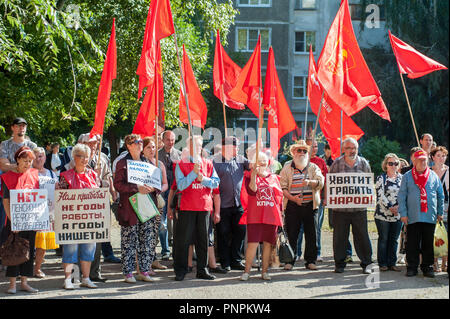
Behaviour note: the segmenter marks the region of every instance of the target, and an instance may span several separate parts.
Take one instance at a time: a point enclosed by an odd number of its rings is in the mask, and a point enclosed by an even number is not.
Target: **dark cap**
[[[232,136],[229,136],[222,139],[222,146],[228,145],[239,146],[240,142],[239,141],[236,137]]]
[[[20,117],[18,117],[14,119],[12,125],[24,124],[27,125],[27,123],[25,119]]]

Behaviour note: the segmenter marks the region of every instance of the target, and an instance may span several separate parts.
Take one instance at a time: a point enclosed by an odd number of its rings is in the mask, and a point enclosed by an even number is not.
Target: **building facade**
[[[269,47],[273,47],[277,70],[284,94],[303,137],[305,130],[308,135],[315,125],[316,117],[312,112],[307,99],[307,85],[309,54],[309,46],[311,45],[316,63],[320,54],[331,24],[335,17],[340,5],[341,0],[233,0],[235,8],[241,12],[237,16],[228,36],[228,45],[225,49],[229,51],[240,52],[249,58],[255,47],[259,35],[261,35],[261,58],[263,78],[265,72]],[[384,21],[383,7],[379,5],[368,4],[363,8],[359,0],[349,0],[355,34],[361,49],[377,45],[389,45],[387,38],[387,32]],[[257,118],[247,110],[242,117],[235,121],[234,126],[244,129],[257,128]],[[293,132],[282,140],[291,143]],[[246,142],[250,144],[253,140],[251,136]],[[264,123],[267,124],[267,112]],[[365,28],[360,28],[363,21]]]

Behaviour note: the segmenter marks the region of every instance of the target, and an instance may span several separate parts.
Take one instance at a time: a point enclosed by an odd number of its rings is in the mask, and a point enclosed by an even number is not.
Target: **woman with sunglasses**
[[[90,156],[91,149],[86,145],[79,143],[73,147],[72,152],[74,168],[61,173],[59,182],[56,186],[56,189],[75,189],[98,188],[101,186],[101,182],[96,172],[89,167],[88,163]],[[63,254],[62,259],[65,277],[63,288],[67,290],[71,290],[75,289],[71,277],[74,264],[80,262],[82,276],[81,287],[94,288],[98,287],[89,279],[91,264],[95,257],[96,243],[67,244],[63,244]]]
[[[152,187],[146,186],[142,186],[128,182],[127,165],[127,160],[140,161],[147,161],[142,153],[143,149],[143,141],[138,134],[130,134],[125,137],[124,143],[129,153],[117,163],[114,179],[114,187],[119,192],[120,198],[118,208],[118,220],[121,227],[121,246],[122,268],[126,283],[136,283],[136,279],[143,281],[150,282],[155,280],[149,276],[152,261],[151,252],[151,242],[155,240],[154,228],[154,224],[151,220],[141,223],[130,203],[129,198],[138,192],[142,194],[149,194],[156,206],[156,190]],[[139,273],[137,277],[134,277],[133,272],[136,268],[136,254],[139,267]]]
[[[400,215],[398,211],[398,193],[400,189],[402,174],[399,173],[400,160],[396,154],[390,153],[385,156],[381,165],[384,173],[377,177],[376,183],[377,203],[376,209],[374,217],[379,236],[378,241],[377,255],[378,263],[381,271],[386,271],[388,270],[397,271],[401,270],[396,266],[398,241],[402,226],[400,219]]]

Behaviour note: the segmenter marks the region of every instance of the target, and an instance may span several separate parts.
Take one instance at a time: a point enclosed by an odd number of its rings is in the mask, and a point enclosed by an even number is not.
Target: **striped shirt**
[[[292,180],[292,184],[290,190],[290,194],[293,195],[297,195],[301,194],[303,197],[303,203],[308,203],[312,201],[313,199],[312,188],[309,186],[304,186],[302,185],[303,183],[306,179],[310,179],[308,175],[308,168],[309,164],[302,170],[296,168],[294,162],[292,162],[292,166],[294,169]]]

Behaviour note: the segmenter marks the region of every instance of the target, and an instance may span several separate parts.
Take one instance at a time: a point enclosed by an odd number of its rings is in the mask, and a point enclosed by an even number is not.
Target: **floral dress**
[[[379,176],[378,175],[375,186],[377,195],[377,205],[375,213],[374,218],[385,221],[390,222],[397,222],[400,218],[400,214],[396,216],[388,209],[399,204],[397,199],[400,188],[401,181],[403,175],[399,174],[393,178],[388,177],[386,174],[383,174]]]

